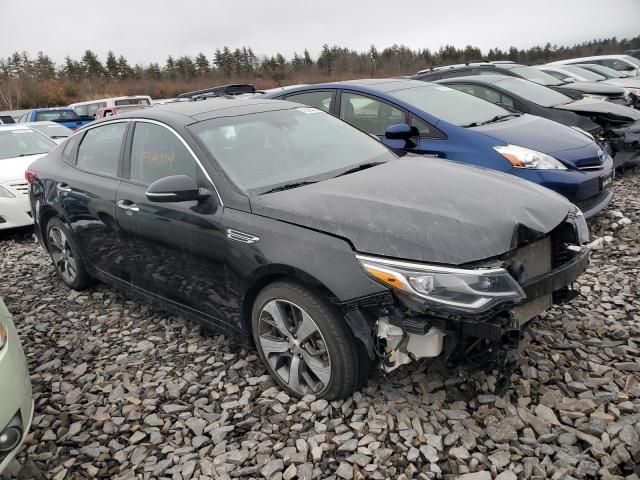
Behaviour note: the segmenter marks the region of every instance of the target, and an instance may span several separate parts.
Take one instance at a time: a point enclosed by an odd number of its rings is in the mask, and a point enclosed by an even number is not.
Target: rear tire
[[[299,397],[309,394],[329,400],[345,398],[361,387],[365,380],[369,360],[358,345],[345,320],[329,302],[318,292],[290,281],[278,281],[264,288],[256,298],[252,312],[252,326],[253,336],[258,352],[271,376],[287,393]]]
[[[92,279],[87,272],[78,248],[72,236],[72,232],[68,225],[58,218],[52,217],[48,223],[46,229],[46,241],[47,249],[52,259],[55,268],[65,284],[71,289],[80,291],[85,289],[93,283]]]

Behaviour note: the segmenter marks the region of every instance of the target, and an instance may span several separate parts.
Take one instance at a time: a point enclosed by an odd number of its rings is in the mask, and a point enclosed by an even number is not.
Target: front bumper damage
[[[615,168],[620,167],[635,159],[640,158],[640,122],[633,123],[635,124],[610,129],[614,137],[610,139],[610,146]]]
[[[342,305],[347,320],[355,336],[363,342],[372,360],[378,358],[381,370],[391,372],[402,365],[423,359],[431,359],[430,365],[450,371],[459,368],[474,370],[481,368],[488,371],[497,370],[496,394],[503,395],[510,385],[510,379],[516,365],[516,353],[522,336],[520,331],[527,322],[553,304],[564,303],[577,296],[571,286],[587,267],[589,260],[589,246],[571,246],[571,258],[545,272],[523,281],[521,285],[527,299],[519,305],[503,305],[480,315],[445,314],[429,310],[425,304],[418,299],[395,292],[356,300]]]

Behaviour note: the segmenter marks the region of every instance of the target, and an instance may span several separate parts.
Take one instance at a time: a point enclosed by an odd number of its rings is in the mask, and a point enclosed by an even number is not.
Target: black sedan
[[[576,100],[559,92],[527,80],[501,75],[477,75],[443,80],[437,82],[518,112],[526,113],[550,119],[568,126],[580,128],[594,137],[607,147],[614,160],[614,164],[617,168],[640,155],[640,112],[632,108],[599,99],[587,98]]]
[[[63,281],[74,290],[87,287],[96,279],[144,297],[161,306],[248,340],[251,336],[269,372],[281,386],[294,395],[312,394],[330,399],[347,396],[362,385],[372,364],[389,371],[418,358],[443,357],[450,363],[471,358],[494,359],[493,365],[510,377],[508,360],[518,343],[520,324],[554,303],[570,299],[569,285],[585,270],[588,260],[588,230],[579,210],[557,194],[524,180],[444,160],[396,155],[377,140],[324,112],[295,103],[271,100],[239,100],[218,98],[137,110],[89,125],[31,167],[27,174],[37,235],[52,259]]]

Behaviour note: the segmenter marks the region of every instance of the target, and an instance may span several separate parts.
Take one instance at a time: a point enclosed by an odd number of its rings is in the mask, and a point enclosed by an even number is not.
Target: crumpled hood
[[[526,114],[519,117],[471,128],[472,130],[482,133],[502,142],[531,149],[548,154],[553,154],[583,147],[594,142],[583,134],[569,127],[547,119]]]
[[[512,250],[517,231],[524,227],[539,233],[548,233],[565,218],[571,207],[568,201],[554,192],[511,175],[443,160],[414,156],[405,157],[355,173],[298,188],[251,197],[251,208],[253,213],[335,235],[346,239],[361,253],[432,263],[458,265],[496,256]]]
[[[640,120],[640,112],[632,108],[610,102],[604,99],[584,98],[553,108],[571,111],[582,114],[587,113],[592,113],[601,114],[609,117],[613,120],[630,122],[634,122]]]
[[[0,184],[6,181],[19,180],[25,180],[25,170],[36,160],[46,155],[47,154],[38,154],[29,156],[6,159],[0,159]]]

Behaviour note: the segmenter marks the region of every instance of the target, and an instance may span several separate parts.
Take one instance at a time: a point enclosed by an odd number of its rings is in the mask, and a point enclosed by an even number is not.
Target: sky
[[[403,2],[371,0],[270,0],[237,0],[233,1],[203,0],[0,0],[0,57],[6,57],[15,51],[28,51],[33,57],[41,50],[60,65],[67,55],[79,59],[85,50],[92,49],[103,61],[108,50],[124,55],[131,64],[163,63],[168,56],[195,55],[201,51],[211,58],[216,48],[227,45],[232,48],[250,46],[257,55],[273,55],[279,51],[288,58],[306,48],[316,57],[324,43],[365,51],[373,44],[380,49],[398,43],[414,48],[438,49],[441,45],[450,44],[460,48],[469,44],[480,47],[484,52],[493,47],[507,48],[512,45],[521,48],[546,44],[570,45],[597,38],[612,37],[632,37],[640,34],[640,0],[409,0]]]

